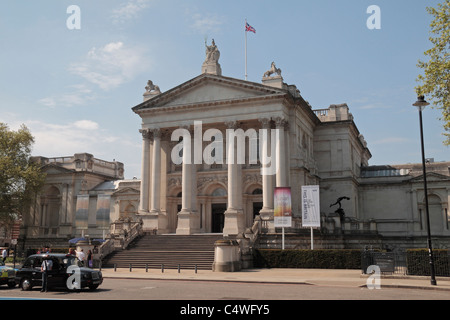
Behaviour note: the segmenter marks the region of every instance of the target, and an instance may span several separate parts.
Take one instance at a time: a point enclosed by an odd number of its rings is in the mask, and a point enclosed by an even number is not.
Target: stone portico
[[[142,118],[142,176],[139,215],[144,220],[144,229],[167,233],[185,234],[217,232],[227,235],[237,235],[252,225],[254,216],[259,215],[273,225],[273,188],[291,186],[292,168],[301,178],[295,180],[294,186],[299,190],[301,183],[316,182],[314,162],[310,150],[303,151],[302,164],[294,163],[301,155],[290,145],[296,140],[307,139],[306,145],[311,145],[313,126],[318,120],[310,107],[302,98],[295,86],[286,86],[280,73],[274,76],[265,74],[261,84],[222,76],[218,59],[220,55],[214,42],[211,46],[206,46],[206,56],[201,75],[163,93],[148,86],[142,103],[134,107],[133,111]],[[294,204],[299,210],[299,202],[294,198]],[[269,160],[261,162],[261,156],[265,156]],[[262,174],[264,170],[270,170],[270,174]]]

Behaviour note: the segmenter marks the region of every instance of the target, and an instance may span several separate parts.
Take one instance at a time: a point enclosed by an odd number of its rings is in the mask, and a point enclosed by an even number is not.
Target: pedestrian
[[[82,248],[81,247],[80,251],[77,252],[77,256],[79,260],[80,260],[84,267],[85,257],[86,259],[85,253],[84,253]]]
[[[52,271],[53,261],[47,256],[46,255],[43,259],[42,266],[41,264],[42,280],[42,287],[41,292],[47,292],[48,290],[48,273],[51,269]]]
[[[4,263],[8,255],[7,250],[5,247],[2,252],[2,259],[3,263]]]
[[[87,256],[88,267],[91,268],[93,267],[93,255],[91,250],[89,250]]]

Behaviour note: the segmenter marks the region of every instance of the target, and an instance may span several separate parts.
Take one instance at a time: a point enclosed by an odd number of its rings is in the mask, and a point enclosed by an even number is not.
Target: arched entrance
[[[221,187],[214,189],[211,195],[212,199],[211,200],[211,233],[222,233],[224,226],[224,213],[227,208],[227,193],[225,189]]]

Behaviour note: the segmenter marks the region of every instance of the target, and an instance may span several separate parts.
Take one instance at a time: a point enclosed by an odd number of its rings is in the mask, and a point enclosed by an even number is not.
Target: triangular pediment
[[[146,109],[183,106],[209,104],[214,104],[227,102],[252,100],[257,99],[280,98],[287,94],[287,91],[280,89],[248,81],[209,74],[203,74],[180,85],[172,89],[162,93],[148,100],[133,108],[136,113]]]
[[[450,177],[440,174],[432,172],[428,172],[426,176],[427,176],[427,182],[432,182],[449,181],[450,179]],[[411,179],[412,182],[423,182],[424,180],[423,175],[421,175]]]
[[[113,193],[114,196],[123,195],[139,195],[140,193],[140,191],[130,187],[126,187],[126,188],[119,190]]]
[[[44,166],[40,169],[48,175],[61,174],[71,173],[75,171],[73,170],[67,169],[54,164],[49,164]]]

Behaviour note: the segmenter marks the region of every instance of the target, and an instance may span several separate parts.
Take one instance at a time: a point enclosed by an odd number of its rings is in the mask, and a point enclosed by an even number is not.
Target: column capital
[[[272,120],[274,120],[276,127],[277,128],[284,128],[287,124],[288,123],[286,119],[283,117],[276,117]]]
[[[261,124],[263,129],[267,129],[270,128],[271,124],[271,120],[270,117],[261,117],[263,118],[259,118],[258,120]]]
[[[159,128],[153,128],[149,129],[149,131],[152,135],[154,139],[157,138],[161,138],[162,136],[162,130]]]
[[[151,134],[149,129],[140,129],[139,131],[142,135],[143,139],[146,140],[151,138]]]
[[[239,126],[239,122],[235,120],[232,120],[228,121],[224,122],[224,123],[228,130],[229,129],[237,129]]]

